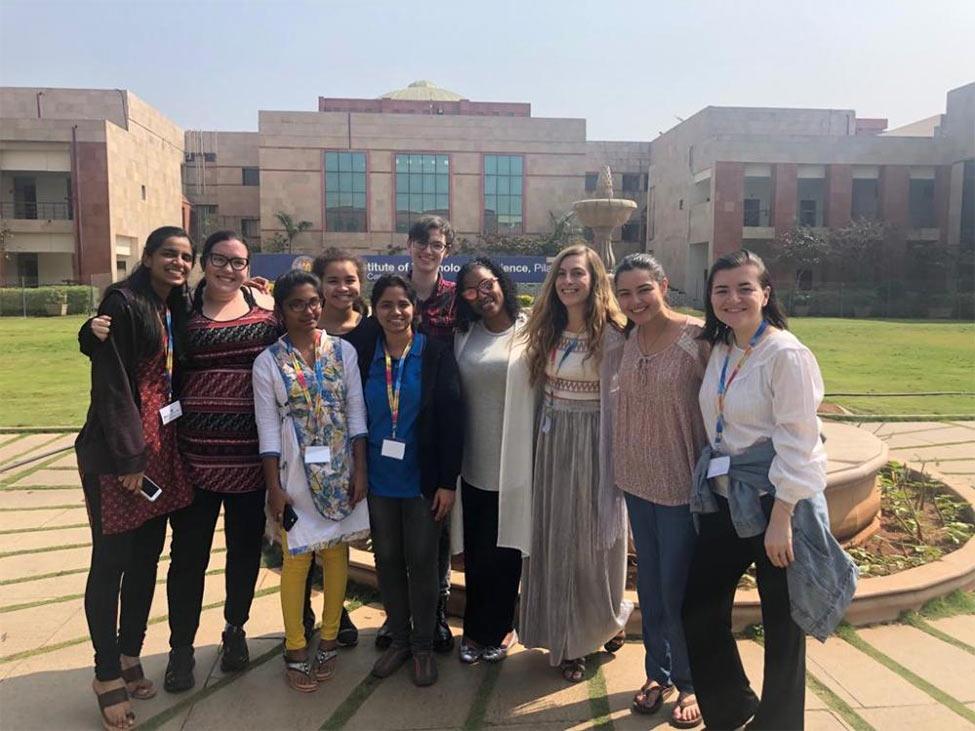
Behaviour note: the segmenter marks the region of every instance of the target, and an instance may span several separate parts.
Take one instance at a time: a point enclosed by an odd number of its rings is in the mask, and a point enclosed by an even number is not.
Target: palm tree
[[[295,221],[295,218],[289,214],[279,210],[275,215],[285,231],[286,240],[289,254],[291,253],[294,239],[301,233],[311,228],[313,224],[308,220]]]

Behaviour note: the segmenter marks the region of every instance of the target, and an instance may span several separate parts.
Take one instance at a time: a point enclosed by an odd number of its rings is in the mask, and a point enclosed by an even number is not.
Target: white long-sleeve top
[[[760,341],[726,392],[725,399],[724,428],[720,450],[722,454],[735,455],[759,442],[771,440],[776,453],[769,472],[769,479],[776,489],[776,498],[792,504],[825,490],[827,457],[821,438],[822,425],[816,411],[824,396],[824,386],[818,364],[812,352],[788,331],[773,330]],[[710,445],[715,446],[718,405],[717,398],[720,373],[729,346],[719,342],[712,350],[699,394],[699,401]],[[732,344],[728,370],[729,377],[745,351]]]
[[[269,348],[260,354],[253,365],[253,383],[256,421],[261,456],[279,456],[279,475],[282,488],[289,498],[299,519],[288,535],[288,550],[294,555],[365,537],[369,529],[368,511],[365,499],[357,504],[350,515],[340,521],[330,520],[322,516],[314,504],[308,482],[301,450],[298,444],[292,420],[285,407],[288,401],[285,383]],[[356,352],[353,346],[344,340],[339,340],[336,345],[341,347],[343,371],[342,377],[346,388],[346,410],[348,442],[367,433],[366,413]],[[268,527],[276,525],[269,517]]]

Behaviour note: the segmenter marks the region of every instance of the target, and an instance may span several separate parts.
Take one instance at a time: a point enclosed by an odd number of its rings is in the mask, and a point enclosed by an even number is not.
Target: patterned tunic
[[[146,461],[144,473],[163,490],[157,501],[151,502],[138,493],[131,493],[122,487],[116,475],[100,475],[102,533],[115,534],[135,529],[153,518],[173,512],[190,504],[193,497],[192,485],[188,479],[186,467],[177,449],[176,421],[163,426],[159,410],[170,401],[168,383],[165,370],[165,347],[160,347],[156,354],[140,362],[136,370]]]
[[[189,465],[194,487],[224,493],[245,493],[265,488],[259,452],[252,383],[252,368],[255,359],[265,348],[276,341],[280,332],[277,318],[274,313],[252,304],[250,311],[241,317],[227,321],[215,321],[196,311],[188,323],[186,336],[188,356],[181,393],[183,416],[178,420],[180,448]]]

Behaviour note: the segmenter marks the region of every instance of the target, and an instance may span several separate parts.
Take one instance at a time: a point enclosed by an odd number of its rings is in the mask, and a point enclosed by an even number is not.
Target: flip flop
[[[655,681],[649,681],[644,684],[633,698],[631,709],[638,714],[649,715],[657,712],[661,707],[664,701],[674,693],[676,689],[673,685],[665,686],[661,685]]]
[[[146,700],[156,696],[157,690],[154,685],[146,679],[140,662],[128,668],[122,668],[121,672],[121,676],[125,683],[130,697],[140,700]],[[138,684],[142,681],[146,681],[147,684]],[[130,685],[135,685],[135,688],[129,688]]]
[[[131,709],[126,712],[126,722],[125,726],[120,726],[113,724],[105,713],[106,709],[129,701],[129,697],[127,689],[123,687],[99,693],[95,691],[103,726],[106,731],[117,731],[124,728],[133,728],[135,724],[135,714]]]

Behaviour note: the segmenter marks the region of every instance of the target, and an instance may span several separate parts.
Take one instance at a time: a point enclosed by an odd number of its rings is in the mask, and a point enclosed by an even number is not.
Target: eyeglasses
[[[242,271],[249,265],[249,259],[241,257],[229,257],[219,254],[210,254],[207,258],[209,264],[218,269],[223,269],[229,264],[233,271]]]
[[[298,314],[308,310],[315,310],[320,308],[322,304],[322,300],[316,296],[307,300],[292,300],[285,303],[286,307],[292,312]]]
[[[469,301],[473,301],[477,298],[478,293],[489,294],[493,291],[494,285],[498,280],[497,278],[487,278],[482,280],[475,286],[462,289],[461,294],[463,298]]]
[[[436,254],[440,254],[446,251],[447,247],[445,244],[438,242],[427,242],[425,243],[417,241],[411,242],[413,247],[422,250],[427,249]]]

